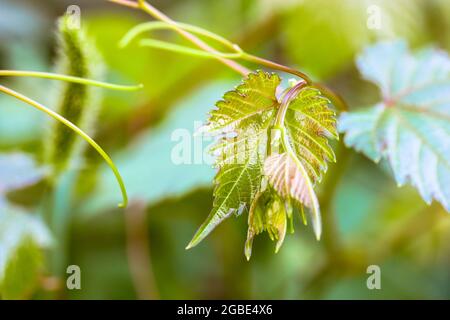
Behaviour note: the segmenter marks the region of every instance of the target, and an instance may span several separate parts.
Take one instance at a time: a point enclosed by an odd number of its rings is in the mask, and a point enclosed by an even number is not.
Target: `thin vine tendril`
[[[112,160],[109,156],[91,137],[78,127],[74,124],[65,118],[41,104],[15,91],[4,86],[0,85],[0,91],[19,100],[28,104],[40,111],[45,113],[56,120],[60,122],[69,128],[91,145],[103,158],[109,166],[113,172],[116,178],[122,192],[123,202],[118,205],[121,209],[122,208],[126,207],[128,203],[128,198],[126,189],[122,178],[117,168]]]
[[[176,27],[173,25],[166,22],[160,21],[153,21],[140,24],[130,29],[120,42],[119,45],[122,48],[126,47],[132,41],[142,33],[151,31],[156,30],[172,30],[176,31]],[[221,36],[210,31],[197,26],[188,24],[186,23],[176,22],[177,27],[181,28],[186,31],[209,38],[223,45],[228,48],[237,52],[243,52],[238,46],[227,39]]]
[[[218,57],[230,59],[237,59],[242,57],[242,53],[221,53],[223,52],[212,53],[197,49],[193,49],[188,47],[154,39],[142,39],[139,44],[144,47],[151,47],[168,51],[180,53],[198,57],[207,58],[216,58]]]
[[[127,86],[123,85],[119,85],[88,79],[71,76],[51,73],[43,72],[29,71],[7,70],[0,70],[0,76],[26,77],[44,78],[45,79],[57,80],[69,82],[95,86],[107,89],[122,91],[134,91],[143,88],[143,84]]]

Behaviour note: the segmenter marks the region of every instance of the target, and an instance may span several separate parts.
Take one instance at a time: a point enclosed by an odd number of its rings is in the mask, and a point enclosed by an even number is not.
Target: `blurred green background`
[[[428,207],[412,187],[397,188],[387,169],[342,146],[336,145],[338,163],[332,165],[319,189],[324,228],[322,240],[317,243],[310,228],[302,226],[298,218],[295,234],[287,236],[284,245],[278,254],[274,254],[274,245],[265,234],[256,238],[251,261],[246,262],[243,251],[247,228],[247,217],[229,218],[198,246],[188,251],[184,249],[197,228],[211,210],[213,169],[207,165],[174,165],[169,158],[175,143],[170,136],[175,129],[184,128],[193,133],[195,121],[205,121],[208,112],[223,93],[239,83],[240,77],[219,63],[136,46],[121,50],[116,43],[131,27],[150,18],[142,13],[100,0],[41,1],[21,0],[0,0],[0,69],[51,71],[55,56],[55,21],[73,3],[81,7],[81,22],[96,43],[106,62],[108,81],[125,84],[144,83],[143,91],[131,93],[105,91],[100,118],[95,128],[97,141],[112,155],[125,179],[132,203],[126,213],[115,208],[120,199],[120,193],[111,173],[94,151],[88,149],[74,188],[61,182],[58,188],[63,218],[55,218],[49,227],[55,242],[47,252],[37,287],[24,298],[101,299],[134,299],[139,298],[186,299],[450,299],[450,217],[438,203]],[[378,99],[377,89],[361,79],[354,65],[354,57],[367,45],[382,39],[404,38],[414,48],[431,45],[450,51],[450,2],[446,0],[398,0],[392,1],[320,0],[156,0],[150,2],[176,20],[194,24],[230,38],[248,51],[302,70],[318,81],[323,81],[345,98],[351,110],[370,105]],[[0,153],[25,152],[40,162],[46,131],[51,120],[13,99],[0,94]],[[51,81],[31,79],[0,79],[2,83],[52,107]],[[46,189],[45,183],[39,184],[8,194],[8,201],[35,214]],[[65,290],[66,265],[80,265],[82,273],[82,290]],[[373,264],[381,267],[382,290],[367,290],[367,267]],[[381,29],[369,30],[366,24],[370,5],[382,7]],[[162,32],[160,36],[169,41],[180,41],[176,34]]]

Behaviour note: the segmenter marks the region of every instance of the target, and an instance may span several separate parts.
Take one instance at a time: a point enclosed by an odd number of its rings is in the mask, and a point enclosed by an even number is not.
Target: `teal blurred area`
[[[95,42],[106,64],[108,81],[123,84],[144,83],[144,89],[137,92],[104,91],[101,113],[95,128],[95,138],[112,156],[123,175],[130,194],[130,208],[126,211],[117,208],[121,194],[112,174],[93,150],[86,149],[81,167],[69,169],[76,173],[72,187],[58,186],[58,194],[64,194],[61,217],[50,221],[49,228],[57,244],[46,250],[41,280],[25,298],[42,299],[421,299],[450,299],[450,215],[437,203],[427,206],[413,187],[397,188],[386,163],[377,164],[340,144],[336,146],[338,162],[331,165],[318,193],[323,213],[324,232],[321,241],[316,241],[310,227],[302,226],[300,216],[295,219],[295,234],[288,234],[280,253],[274,254],[275,244],[264,234],[255,239],[252,258],[248,263],[243,255],[247,229],[247,216],[231,217],[219,226],[196,248],[185,250],[195,231],[211,210],[214,171],[210,164],[176,165],[170,160],[175,143],[172,134],[176,129],[186,129],[194,142],[195,124],[206,120],[208,112],[226,91],[239,84],[241,77],[216,62],[132,45],[120,50],[117,43],[131,27],[150,18],[142,13],[101,0],[0,0],[0,69],[52,71],[55,55],[55,22],[72,4],[81,7],[81,22]],[[149,0],[152,4],[177,20],[201,26],[236,41],[245,50],[304,71],[339,92],[353,110],[371,105],[379,96],[376,88],[362,80],[355,67],[354,58],[365,46],[380,40],[403,38],[414,48],[430,45],[450,51],[450,1],[444,0],[285,0]],[[45,138],[51,120],[15,99],[0,94],[0,154],[23,152],[43,166]],[[0,211],[2,199],[37,216],[46,197],[49,186],[42,182],[3,194],[0,180]],[[20,78],[0,78],[0,82],[52,108],[54,84],[51,80]],[[66,265],[79,265],[82,271],[82,290],[65,290]],[[371,30],[366,26],[369,6],[378,6],[383,12],[381,29]],[[367,267],[377,264],[381,271],[381,289],[369,290]],[[164,31],[156,35],[162,39],[188,45],[174,33]]]

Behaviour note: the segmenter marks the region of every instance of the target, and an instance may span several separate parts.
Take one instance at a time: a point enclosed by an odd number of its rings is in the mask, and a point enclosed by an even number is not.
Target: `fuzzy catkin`
[[[64,16],[58,20],[58,51],[56,67],[58,73],[73,76],[98,80],[103,80],[104,68],[100,55],[94,45],[87,36],[83,28],[73,28],[70,23],[70,17]],[[56,87],[57,100],[54,110],[90,135],[94,132],[93,126],[96,121],[101,100],[100,89],[76,83],[59,83]],[[80,138],[64,125],[58,122],[54,122],[49,133],[50,139],[46,139],[45,160],[52,170],[53,179],[57,178],[64,170],[80,165],[80,157],[85,145]]]

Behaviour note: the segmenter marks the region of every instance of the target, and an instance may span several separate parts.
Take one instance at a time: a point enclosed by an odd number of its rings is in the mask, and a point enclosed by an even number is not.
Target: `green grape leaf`
[[[43,263],[43,256],[42,249],[51,245],[51,238],[48,230],[42,221],[18,208],[5,204],[0,204],[0,296],[5,299],[20,299],[27,298],[34,290],[38,283],[38,279]]]
[[[328,138],[337,138],[335,113],[329,107],[329,102],[317,89],[299,84],[282,92],[279,88],[281,81],[278,75],[258,71],[249,75],[236,89],[225,94],[223,99],[216,104],[217,108],[212,111],[208,123],[199,131],[219,136],[211,150],[217,158],[215,164],[218,170],[215,180],[214,201],[211,213],[197,231],[187,248],[195,246],[211,232],[222,221],[234,214],[249,213],[247,240],[245,246],[245,256],[250,259],[254,236],[264,231],[268,232],[271,239],[277,241],[276,253],[283,243],[288,224],[289,230],[293,231],[292,204],[303,209],[303,205],[311,210],[314,230],[318,239],[320,238],[321,226],[319,204],[313,188],[327,169],[327,161],[335,161],[335,155],[328,143]],[[280,145],[285,150],[279,154]],[[276,97],[279,92],[282,102]]]
[[[207,219],[200,227],[187,247],[188,248],[194,247],[202,240],[219,224],[225,219],[229,217],[233,214],[239,215],[247,210],[247,204],[251,202],[253,198],[259,190],[262,173],[259,165],[251,165],[249,162],[242,165],[224,165],[216,176],[215,181],[216,187],[214,191],[214,198],[213,209]]]
[[[217,108],[211,112],[209,122],[201,131],[212,133],[219,132],[222,136],[212,150],[218,154],[216,166],[220,168],[215,178],[215,184],[213,210],[198,230],[189,244],[188,248],[195,246],[204,238],[219,224],[234,213],[238,215],[248,210],[249,205],[259,191],[263,174],[263,163],[266,152],[268,130],[274,115],[273,109],[279,104],[276,95],[276,89],[282,80],[275,74],[270,74],[260,71],[251,74],[233,91],[225,93],[224,98],[216,104]]]
[[[328,143],[327,136],[338,140],[338,135],[336,127],[336,119],[335,112],[329,107],[330,101],[322,96],[319,90],[307,87],[300,91],[296,98],[290,104],[286,115],[285,124],[294,150],[297,156],[307,171],[310,178],[314,183],[321,180],[323,172],[327,171],[327,161],[336,161],[336,157],[331,147]]]
[[[263,111],[272,110],[278,103],[276,96],[276,90],[282,80],[275,74],[269,74],[259,70],[257,73],[251,73],[242,84],[238,86],[235,90],[226,92],[223,99],[216,104],[217,108],[210,113],[209,123],[203,130],[210,132],[215,132],[219,130],[226,132],[239,128],[246,129],[255,121],[254,117],[259,117]]]
[[[358,69],[366,79],[373,82],[381,89],[382,101],[370,108],[348,113],[341,114],[339,130],[345,134],[345,143],[363,153],[376,162],[384,158],[388,161],[399,186],[409,183],[416,187],[424,200],[429,203],[435,198],[450,212],[450,59],[446,53],[432,49],[425,49],[414,54],[409,53],[406,43],[400,42],[381,43],[367,49],[357,60]]]
[[[285,199],[292,200],[299,206],[304,206],[310,209],[313,228],[317,239],[321,237],[321,221],[319,204],[313,188],[315,184],[321,180],[323,173],[328,169],[327,161],[337,161],[333,150],[329,144],[328,138],[338,139],[335,112],[329,107],[330,101],[321,95],[319,90],[309,87],[303,87],[290,102],[286,114],[285,125],[289,140],[286,152],[279,154],[274,154],[265,161],[265,173],[274,189]]]

